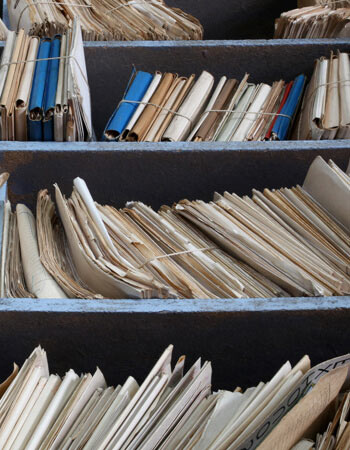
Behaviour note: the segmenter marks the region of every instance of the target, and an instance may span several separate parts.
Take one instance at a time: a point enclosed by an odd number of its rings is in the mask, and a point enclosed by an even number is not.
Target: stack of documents
[[[18,33],[10,31],[2,54],[0,72],[0,96],[1,140],[34,141],[80,141],[91,140],[92,136],[91,109],[90,97],[81,30],[79,21],[75,20],[72,29],[61,35],[56,35],[53,39],[47,38],[30,37],[22,29]]]
[[[334,54],[332,52],[329,58],[323,57],[316,61],[313,74],[304,96],[300,113],[295,126],[292,137],[299,140],[310,139],[339,139],[350,138],[350,61],[348,53],[340,53]]]
[[[140,202],[129,202],[123,210],[95,203],[83,179],[75,178],[72,196],[65,199],[55,184],[56,202],[60,220],[56,215],[55,206],[46,190],[39,191],[35,218],[25,205],[17,203],[16,212],[12,212],[8,201],[4,200],[1,278],[1,289],[5,297],[25,297],[30,295],[40,298],[99,298],[225,298],[346,295],[350,293],[350,215],[347,206],[350,201],[350,177],[331,161],[327,164],[321,157],[317,157],[310,168],[303,186],[260,191],[254,190],[251,198],[228,193],[216,194],[212,202],[182,200],[172,207],[162,206],[158,212]],[[6,181],[2,188],[6,193]]]
[[[71,27],[73,18],[78,17],[81,22],[82,31],[84,40],[100,41],[105,40],[187,40],[203,38],[203,28],[197,19],[177,8],[172,8],[166,5],[163,0],[76,0],[62,2],[54,0],[46,2],[27,0],[8,0],[7,3],[11,27],[14,31],[23,28],[28,33],[34,36],[45,37],[64,33]]]
[[[275,24],[275,31],[274,38],[281,39],[321,38],[343,38],[350,37],[350,6],[347,0],[343,2],[335,2],[335,9],[330,5],[322,5],[308,6],[292,10],[281,14],[280,18],[276,19]],[[344,2],[344,7],[341,6]]]
[[[131,375],[124,383],[115,387],[107,387],[103,374],[98,368],[93,375],[89,373],[78,376],[72,368],[62,377],[50,374],[46,354],[42,348],[37,347],[24,363],[21,369],[15,364],[13,372],[5,382],[0,385],[0,445],[2,450],[19,449],[33,450],[46,449],[73,450],[77,449],[96,450],[126,449],[209,450],[243,449],[250,448],[288,450],[303,436],[312,420],[321,417],[346,388],[350,359],[348,354],[322,363],[310,369],[310,359],[305,355],[293,368],[288,361],[280,368],[270,381],[244,390],[238,387],[233,391],[221,390],[212,393],[212,369],[210,361],[202,363],[200,358],[184,373],[185,356],[181,356],[173,368],[171,363],[173,346],[169,345],[140,386]],[[339,431],[339,440],[349,433],[347,423],[349,395],[346,395],[340,421],[343,431]]]
[[[301,75],[287,84],[282,80],[274,82],[271,86],[264,83],[256,84],[248,83],[248,73],[240,81],[222,76],[213,90],[214,77],[204,70],[197,80],[194,75],[186,77],[171,73],[163,73],[157,72],[153,74],[141,71],[133,72],[124,96],[106,126],[103,138],[108,141],[144,141],[148,142],[169,141],[210,141],[283,140],[287,139],[304,90],[305,76]]]
[[[191,201],[185,200],[178,203],[174,208],[177,213],[195,225],[230,254],[244,261],[294,296],[304,296],[343,295],[350,290],[350,246],[350,217],[344,206],[350,203],[350,178],[331,161],[328,166],[319,156],[311,166],[303,186],[273,190],[265,189],[262,193],[254,189],[252,198],[246,197],[241,198],[234,194],[215,195],[214,202]]]

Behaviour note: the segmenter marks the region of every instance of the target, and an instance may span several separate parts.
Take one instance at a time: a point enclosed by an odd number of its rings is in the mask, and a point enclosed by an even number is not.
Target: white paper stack
[[[16,365],[11,375],[0,387],[0,441],[2,449],[41,450],[47,449],[74,450],[78,449],[93,450],[124,449],[219,450],[252,448],[289,450],[296,443],[299,450],[305,448],[304,435],[310,422],[321,418],[333,400],[337,398],[347,377],[350,361],[350,355],[345,355],[322,363],[310,369],[310,359],[305,355],[293,368],[289,362],[285,363],[267,383],[261,382],[244,390],[238,387],[234,391],[220,390],[214,393],[211,386],[212,368],[210,363],[197,360],[188,370],[184,372],[185,356],[180,357],[175,366],[171,365],[173,346],[169,345],[140,386],[130,375],[123,384],[116,387],[107,387],[102,374],[98,368],[94,375],[86,374],[79,376],[71,368],[63,378],[49,374],[45,352],[39,347],[35,349],[19,371]],[[331,438],[343,444],[349,440],[348,419],[350,400],[347,394],[342,402],[339,411],[334,417],[335,425],[340,420],[339,429],[330,426],[325,433],[319,420],[316,430],[319,435],[318,441],[327,442]],[[313,389],[307,394],[311,385]]]

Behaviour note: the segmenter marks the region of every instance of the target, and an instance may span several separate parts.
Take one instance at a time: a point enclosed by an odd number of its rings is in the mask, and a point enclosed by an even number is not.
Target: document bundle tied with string
[[[106,141],[144,141],[148,142],[169,141],[212,141],[283,140],[287,139],[302,97],[306,76],[300,75],[290,82],[280,80],[269,85],[265,83],[252,84],[248,82],[249,75],[247,73],[240,82],[233,78],[221,77],[214,89],[214,78],[208,71],[203,71],[197,79],[194,74],[187,76],[179,76],[173,73],[162,73],[157,71],[153,74],[147,72],[134,70],[124,95],[106,126],[103,137]]]
[[[311,166],[303,186],[260,191],[253,190],[252,196],[239,196],[233,193],[215,194],[212,202],[182,200],[171,207],[163,205],[158,212],[141,202],[133,201],[120,209],[95,202],[84,180],[76,177],[71,197],[65,198],[55,184],[56,211],[55,204],[46,189],[38,192],[36,216],[24,205],[18,203],[13,213],[8,201],[4,210],[4,223],[2,244],[1,285],[5,297],[74,298],[210,298],[263,298],[297,296],[321,296],[346,295],[350,293],[350,177],[331,161],[327,163],[319,156]]]
[[[0,69],[0,96],[1,140],[34,141],[86,141],[92,139],[91,103],[80,24],[78,20],[74,20],[72,30],[68,30],[65,34],[43,39],[29,36],[22,29],[18,33],[10,31],[7,38],[1,60]]]
[[[41,0],[7,0],[9,16],[12,29],[17,30],[22,28],[31,35],[43,37],[47,36],[52,37],[58,33],[63,34],[71,27],[73,18],[78,17],[80,21],[84,40],[100,41],[105,40],[191,40],[203,39],[203,28],[198,20],[194,17],[177,8],[173,8],[165,4],[163,0]]]
[[[299,115],[292,135],[293,139],[350,139],[350,61],[349,54],[344,52],[332,53],[327,57],[322,57],[316,60],[312,77],[305,93]]]

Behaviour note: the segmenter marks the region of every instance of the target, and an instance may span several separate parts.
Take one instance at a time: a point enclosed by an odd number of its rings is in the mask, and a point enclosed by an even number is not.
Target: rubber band
[[[117,110],[122,103],[131,103],[147,105],[153,106],[159,109],[166,111],[184,118],[188,120],[191,124],[193,127],[193,120],[186,116],[174,110],[149,102],[138,101],[130,100],[126,100],[124,99],[120,101],[117,107]],[[1,69],[1,65],[0,67]]]
[[[144,268],[143,267],[153,261],[161,259],[175,256],[184,254],[188,254],[197,252],[201,252],[218,249],[214,246],[210,247],[206,247],[190,250],[183,251],[166,254],[157,256],[146,261],[140,266],[139,265],[138,269]]]
[[[24,11],[30,7],[42,4],[52,4],[58,7],[59,6],[63,5],[75,7],[90,8],[94,8],[94,6],[92,5],[84,5],[71,3],[65,2],[44,1],[43,1],[39,1],[39,2],[28,3],[21,11],[17,24],[17,33],[19,30],[19,25],[21,21]]]

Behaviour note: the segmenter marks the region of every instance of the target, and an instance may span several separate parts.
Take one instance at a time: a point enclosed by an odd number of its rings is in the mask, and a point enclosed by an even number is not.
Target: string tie
[[[116,11],[125,7],[127,7],[135,5],[140,5],[155,4],[160,5],[162,4],[158,1],[156,0],[144,1],[136,0],[132,0],[128,2],[117,6],[107,11],[110,12]]]
[[[172,114],[177,115],[184,118],[190,122],[193,127],[193,120],[190,118],[176,111],[154,103],[148,102],[139,101],[122,99],[119,103],[117,107],[117,110],[121,104],[124,103],[130,103],[148,105],[153,106],[157,108],[168,112]]]
[[[40,58],[24,60],[7,62],[0,65],[0,71],[2,67],[14,64],[24,64],[30,62],[37,62],[44,61],[57,60],[66,59],[71,60],[72,58],[77,65],[85,82],[87,86],[89,86],[87,78],[84,73],[77,59],[74,55],[65,55],[67,56],[52,57],[44,58]]]
[[[138,269],[141,269],[146,265],[156,260],[162,259],[165,258],[172,257],[185,254],[189,254],[199,252],[203,252],[217,249],[217,247],[213,246],[209,247],[198,248],[192,250],[188,250],[177,252],[161,255],[155,257],[147,260],[140,266],[139,265]]]

